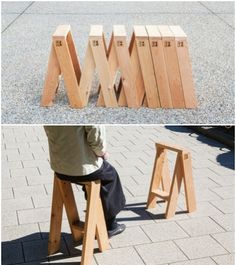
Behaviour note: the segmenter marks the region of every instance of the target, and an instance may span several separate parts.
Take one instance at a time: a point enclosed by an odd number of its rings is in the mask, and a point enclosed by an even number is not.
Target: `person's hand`
[[[101,157],[105,160],[106,160],[110,157],[109,156],[108,152],[105,152]]]

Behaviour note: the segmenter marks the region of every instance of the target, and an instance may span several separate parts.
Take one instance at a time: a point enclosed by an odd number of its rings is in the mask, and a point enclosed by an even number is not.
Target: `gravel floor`
[[[228,2],[113,2],[33,2],[2,2],[2,123],[132,123],[199,124],[225,124],[234,123],[234,2]],[[39,104],[42,91],[49,53],[51,36],[58,24],[70,24],[79,56],[82,63],[87,43],[90,24],[103,24],[107,42],[111,33],[113,24],[124,24],[130,37],[133,24],[179,24],[188,35],[194,78],[199,106],[197,110],[170,110],[141,108],[137,110],[125,108],[99,108],[95,106],[96,96],[94,96],[87,107],[80,110],[69,107],[63,84],[61,84],[54,106],[50,108],[41,108]]]

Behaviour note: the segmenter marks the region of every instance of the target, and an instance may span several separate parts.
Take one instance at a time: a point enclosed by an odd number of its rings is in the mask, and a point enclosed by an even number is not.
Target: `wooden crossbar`
[[[123,107],[138,108],[142,106],[153,108],[197,108],[197,101],[192,74],[191,63],[186,35],[180,26],[154,25],[140,26],[134,26],[130,43],[127,43],[127,35],[124,25],[114,25],[113,30],[109,44],[107,49],[102,25],[92,25],[90,30],[88,43],[82,68],[81,68],[72,36],[70,25],[60,25],[53,34],[51,50],[48,63],[48,70],[46,76],[41,102],[41,106],[47,107],[52,106],[56,94],[58,89],[61,77],[64,78],[65,84],[70,106],[74,108],[82,108],[87,106],[89,99],[94,73],[98,72],[99,82],[97,106],[108,107]]]
[[[192,212],[196,210],[196,203],[194,187],[192,173],[191,158],[191,154],[185,149],[178,146],[173,145],[169,145],[166,143],[156,143],[156,155],[150,187],[149,193],[147,201],[147,208],[154,208],[156,205],[157,197],[167,201],[167,206],[165,216],[167,218],[173,217],[176,211],[178,196],[180,192],[182,182],[184,182],[185,194],[187,208],[188,212]],[[178,153],[177,154],[173,176],[171,181],[169,170],[167,155],[167,150]]]
[[[51,213],[49,240],[48,243],[48,254],[50,255],[56,253],[60,247],[63,206],[65,207],[68,220],[74,241],[78,241],[83,239],[81,265],[90,265],[93,257],[94,242],[95,236],[98,242],[99,250],[103,251],[109,248],[108,236],[106,226],[100,195],[100,180],[90,182],[80,183],[85,185],[87,193],[87,203],[85,221],[83,222],[80,220],[76,205],[71,183],[67,181],[61,181],[55,174],[54,181]]]

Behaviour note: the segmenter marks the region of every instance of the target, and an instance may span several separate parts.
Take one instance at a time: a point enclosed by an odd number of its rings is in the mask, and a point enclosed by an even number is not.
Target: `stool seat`
[[[107,230],[100,195],[100,182],[99,180],[88,182],[82,182],[78,184],[86,185],[85,186],[87,194],[87,200],[85,220],[84,222],[80,220],[76,205],[71,183],[72,182],[61,180],[55,174],[54,179],[51,214],[50,229],[48,247],[48,254],[51,255],[58,251],[60,247],[63,206],[65,207],[66,212],[72,235],[74,241],[79,241],[83,238],[81,265],[90,265],[93,257],[94,239],[96,238],[98,242],[99,250],[103,251],[109,248],[109,244]]]

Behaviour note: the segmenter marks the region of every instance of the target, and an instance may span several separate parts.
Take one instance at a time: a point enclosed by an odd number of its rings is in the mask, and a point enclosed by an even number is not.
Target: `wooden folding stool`
[[[70,106],[74,108],[78,108],[82,106],[82,100],[79,91],[79,82],[81,74],[80,67],[75,48],[71,32],[71,29],[69,25],[59,25],[56,30],[52,37],[52,43],[48,66],[43,92],[41,100],[41,106],[50,106],[52,105],[59,85],[60,75],[64,76],[65,85],[70,104]]]
[[[167,206],[165,216],[166,218],[170,218],[174,216],[176,211],[177,203],[178,196],[180,192],[182,181],[184,182],[185,194],[187,209],[189,213],[196,210],[196,203],[194,187],[192,173],[191,158],[191,154],[186,150],[180,147],[174,145],[170,145],[165,143],[156,143],[156,155],[150,187],[147,203],[147,209],[156,207],[157,197],[167,201]],[[167,156],[167,151],[172,151],[177,153],[174,172],[172,180],[170,179],[168,163]]]
[[[66,212],[71,231],[74,241],[78,241],[83,238],[81,265],[90,265],[93,257],[94,242],[95,236],[98,242],[99,250],[103,251],[109,248],[109,244],[107,231],[105,221],[100,195],[100,180],[82,183],[79,184],[85,185],[87,193],[87,203],[85,221],[84,223],[80,221],[74,197],[71,183],[67,181],[62,181],[54,175],[54,182],[52,200],[50,228],[48,247],[48,254],[51,255],[58,251],[60,247],[63,206],[64,205]]]

